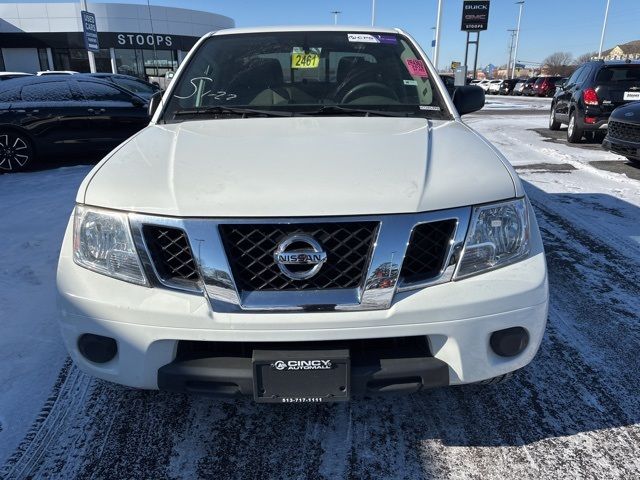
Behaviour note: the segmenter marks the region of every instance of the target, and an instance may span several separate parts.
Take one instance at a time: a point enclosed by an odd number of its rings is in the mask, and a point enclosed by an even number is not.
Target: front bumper
[[[85,269],[73,263],[71,222],[67,229],[61,252],[57,278],[63,340],[72,358],[81,369],[99,378],[138,388],[158,389],[158,371],[175,361],[179,341],[238,342],[309,342],[418,336],[427,336],[431,359],[436,359],[441,372],[442,363],[446,365],[447,381],[438,380],[436,384],[460,384],[480,381],[521,368],[533,360],[543,336],[547,318],[548,294],[546,267],[541,240],[534,220],[531,258],[478,276],[397,294],[391,307],[387,310],[331,312],[237,313],[213,312],[204,296],[130,284]],[[521,353],[513,357],[501,357],[492,351],[488,341],[492,333],[509,327],[523,327],[529,333],[529,343]],[[113,360],[103,364],[93,363],[83,357],[78,348],[78,338],[87,332],[116,339],[118,350]]]
[[[638,160],[640,160],[640,142],[630,142],[612,138],[608,136],[603,140],[602,147],[604,149],[620,155]]]

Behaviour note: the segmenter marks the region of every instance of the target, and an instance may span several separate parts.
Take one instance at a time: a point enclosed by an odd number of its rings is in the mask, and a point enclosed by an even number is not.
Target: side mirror
[[[160,105],[162,100],[163,91],[159,91],[155,93],[154,93],[152,97],[150,99],[148,106],[148,114],[151,118],[152,117],[157,109]]]
[[[132,95],[131,98],[131,103],[136,107],[141,107],[145,105],[146,103],[144,100],[139,97],[135,95]]]
[[[485,105],[485,92],[481,87],[475,86],[461,86],[456,88],[453,97],[453,102],[459,114],[462,115],[480,110]]]

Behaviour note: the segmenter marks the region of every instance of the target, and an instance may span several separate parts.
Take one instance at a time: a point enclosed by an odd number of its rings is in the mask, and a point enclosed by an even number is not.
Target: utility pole
[[[438,71],[438,66],[440,43],[441,24],[442,14],[442,0],[438,0],[438,5],[437,16],[435,40],[436,41],[434,49],[433,61],[434,65],[436,71]]]
[[[375,24],[375,16],[376,0],[372,0],[371,17],[371,26],[374,26]]]
[[[335,10],[337,11],[331,11],[330,14],[331,12],[334,16],[334,25],[337,25],[338,23],[338,15],[342,13],[343,12],[339,11]]]
[[[522,0],[514,3],[519,5],[519,11],[516,35],[515,47],[514,60],[511,75],[511,79],[515,78],[515,68],[519,43],[520,28],[523,6],[525,2]]]
[[[97,71],[94,52],[87,50],[90,69],[91,74],[92,73],[96,73]],[[81,0],[81,9],[85,11],[88,11],[86,0]]]
[[[506,31],[511,32],[510,44],[509,49],[509,59],[508,61],[506,74],[507,78],[510,76],[510,72],[512,63],[513,56],[512,58],[513,53],[514,43],[516,30],[514,29],[509,29]]]
[[[602,29],[600,42],[598,55],[598,59],[601,59],[602,53],[603,43],[606,30],[606,28],[608,17],[609,8],[610,4],[610,0],[607,0],[607,4],[606,7],[604,20]]]

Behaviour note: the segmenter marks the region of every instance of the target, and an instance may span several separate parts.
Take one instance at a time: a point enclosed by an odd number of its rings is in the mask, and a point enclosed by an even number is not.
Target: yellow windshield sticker
[[[314,53],[292,53],[291,58],[291,68],[297,69],[308,68],[318,68],[320,60],[319,55]]]

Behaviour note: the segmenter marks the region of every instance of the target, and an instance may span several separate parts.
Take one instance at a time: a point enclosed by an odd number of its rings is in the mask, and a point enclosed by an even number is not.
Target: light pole
[[[331,11],[330,14],[331,12],[334,16],[334,25],[337,25],[338,23],[338,15],[342,12],[340,11]]]
[[[374,0],[372,0],[371,15],[371,26],[374,26],[375,22],[375,13],[376,1]]]
[[[436,38],[436,28],[435,26],[430,28],[433,30],[432,49],[432,58],[436,57],[435,56]]]
[[[509,29],[506,31],[510,32],[510,37],[509,55],[509,59],[507,64],[506,77],[510,77],[509,72],[511,68],[512,62],[513,56],[512,58],[513,52],[515,35],[516,31],[515,29]]]
[[[600,42],[598,55],[598,59],[601,59],[603,44],[606,28],[608,17],[609,8],[610,4],[610,0],[607,0],[607,4],[605,14],[603,25],[602,29]]]
[[[514,57],[513,67],[512,65],[511,79],[515,78],[515,68],[517,60],[517,55],[519,43],[519,38],[521,21],[523,6],[525,2],[522,0],[514,3],[519,5],[519,11],[517,27],[516,32],[516,36]]]
[[[435,43],[433,58],[434,67],[437,72],[438,70],[438,62],[440,43],[441,20],[442,18],[442,0],[438,0],[437,20],[436,24]]]

